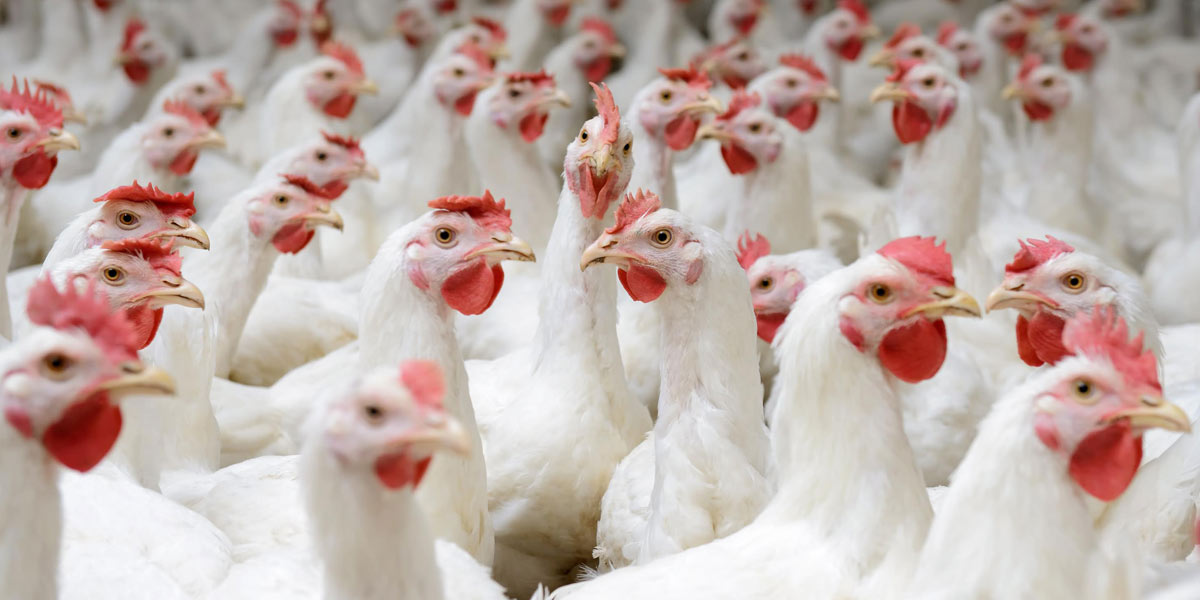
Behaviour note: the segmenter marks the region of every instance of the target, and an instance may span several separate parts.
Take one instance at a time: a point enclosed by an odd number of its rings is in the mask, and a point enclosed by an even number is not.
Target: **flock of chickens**
[[[1200,438],[1189,435],[1200,409],[1200,193],[1200,42],[1194,37],[1200,6],[1183,0],[890,0],[582,0],[0,0],[0,72],[14,77],[0,92],[0,261],[9,264],[0,299],[0,599],[665,599],[670,598],[1200,599]]]

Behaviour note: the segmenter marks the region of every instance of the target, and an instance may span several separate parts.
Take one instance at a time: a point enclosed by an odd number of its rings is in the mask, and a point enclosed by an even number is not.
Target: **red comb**
[[[547,73],[543,70],[536,72],[514,72],[506,75],[506,80],[511,83],[526,82],[532,83],[536,86],[555,86],[554,76]]]
[[[1147,385],[1161,391],[1154,354],[1148,350],[1144,350],[1144,332],[1140,332],[1130,340],[1128,326],[1124,319],[1118,317],[1113,307],[1096,306],[1092,311],[1078,314],[1070,319],[1065,326],[1062,335],[1063,345],[1073,354],[1107,358],[1126,380],[1136,385]]]
[[[908,22],[904,22],[899,25],[891,37],[885,42],[884,47],[890,49],[894,48],[908,38],[918,36],[922,33],[920,27],[914,23]]]
[[[953,273],[952,258],[945,248],[945,242],[938,245],[934,237],[911,236],[894,240],[878,250],[878,254],[892,259],[899,262],[912,271],[934,279],[941,283],[948,285],[954,285],[955,281]]]
[[[16,78],[14,75],[11,89],[6,91],[0,85],[0,110],[6,110],[29,113],[42,127],[62,128],[63,118],[61,112],[49,98],[45,90],[34,92],[30,91],[29,82],[25,79],[23,88],[19,86]]]
[[[427,409],[431,408],[442,409],[445,389],[444,380],[441,369],[435,362],[426,360],[408,360],[400,364],[400,381],[409,391],[418,405]]]
[[[596,17],[587,17],[582,20],[580,27],[580,31],[591,31],[598,34],[610,43],[616,43],[618,39],[610,23],[603,19]]]
[[[589,83],[593,89],[596,95],[594,102],[597,110],[602,119],[603,124],[600,136],[602,142],[612,144],[618,140],[620,125],[620,114],[612,93],[606,84]]]
[[[177,252],[173,251],[170,243],[148,238],[127,238],[119,240],[104,241],[101,246],[104,250],[123,253],[137,256],[149,262],[154,269],[166,269],[177,276],[181,275],[181,268],[182,258]]]
[[[342,62],[349,71],[357,75],[364,75],[365,73],[363,65],[358,55],[351,47],[341,43],[333,41],[328,41],[321,45],[321,53]]]
[[[761,96],[756,92],[748,92],[744,90],[736,90],[725,113],[717,116],[717,120],[725,121],[729,121],[733,119],[741,112],[746,109],[756,107],[761,104]]]
[[[232,92],[233,90],[226,77],[226,71],[223,69],[216,69],[211,74],[212,77],[222,89],[228,92]]]
[[[498,41],[504,41],[507,37],[507,32],[503,25],[494,20],[483,17],[473,17],[472,22],[488,30],[493,37]]]
[[[474,61],[483,72],[489,73],[493,70],[491,57],[485,52],[475,42],[469,41],[459,47],[456,51],[459,54],[466,56]]]
[[[870,15],[866,6],[859,0],[839,0],[837,7],[844,10],[851,12],[860,23],[865,24],[870,23]]]
[[[1077,19],[1079,15],[1072,13],[1064,13],[1058,15],[1055,21],[1055,26],[1056,30],[1062,31],[1070,28]]]
[[[467,196],[446,196],[430,201],[427,206],[434,209],[465,213],[482,226],[491,230],[511,231],[511,212],[505,206],[505,200],[501,199],[497,202],[489,191],[485,190],[481,197]]]
[[[138,338],[132,325],[122,310],[113,312],[105,295],[97,289],[95,281],[86,277],[87,287],[81,293],[73,281],[68,281],[61,292],[55,287],[49,274],[36,282],[28,294],[27,311],[30,321],[36,325],[50,327],[60,330],[83,329],[114,363],[137,359]]]
[[[60,104],[64,104],[68,105],[73,104],[72,98],[66,88],[43,80],[33,79],[32,81],[37,91],[44,91],[50,96],[58,100]]]
[[[707,73],[696,68],[695,65],[691,65],[687,68],[660,68],[659,73],[668,79],[685,83],[690,87],[698,87],[706,90],[711,88],[712,82]]]
[[[661,202],[658,196],[652,192],[647,192],[639,188],[636,193],[627,193],[616,211],[614,225],[606,230],[606,233],[613,234],[618,233],[644,216],[658,210],[661,206]]]
[[[181,116],[185,118],[194,126],[202,130],[208,129],[211,127],[205,117],[195,109],[181,100],[176,100],[172,99],[164,102],[163,108],[165,112]]]
[[[785,54],[780,57],[780,64],[806,72],[809,75],[814,79],[820,81],[826,81],[827,77],[823,71],[813,60],[806,56],[798,54]]]
[[[1047,241],[1040,240],[1031,238],[1025,241],[1019,241],[1020,247],[1012,262],[1005,266],[1006,273],[1019,273],[1035,268],[1057,256],[1076,251],[1073,247],[1051,236],[1047,236]]]
[[[1027,79],[1034,69],[1035,69],[1043,63],[1042,57],[1038,54],[1034,53],[1026,54],[1021,63],[1018,74],[1018,79],[1023,80]]]
[[[335,194],[325,187],[318,186],[303,175],[289,174],[280,174],[281,177],[289,184],[302,189],[309,195],[328,200],[336,199],[341,193]]]
[[[916,66],[923,64],[923,61],[915,59],[902,59],[897,61],[892,72],[887,76],[886,81],[895,82],[902,80],[909,71]]]
[[[146,26],[144,22],[136,18],[131,18],[126,24],[123,35],[123,39],[121,47],[122,52],[132,49],[135,38],[142,32],[146,30]]]
[[[939,44],[945,47],[958,30],[958,24],[954,21],[945,21],[939,25],[936,39]]]
[[[749,270],[752,265],[760,258],[770,254],[770,243],[762,234],[758,234],[752,239],[748,230],[742,234],[738,241],[737,248],[738,253],[737,258],[739,263],[745,270]]]
[[[360,146],[359,140],[352,137],[343,137],[333,133],[321,131],[321,134],[327,142],[344,147],[351,155],[360,156],[364,156],[364,152]]]
[[[135,180],[132,185],[122,186],[113,189],[94,199],[94,202],[106,202],[110,200],[123,200],[135,202],[153,202],[163,215],[172,216],[178,215],[189,219],[196,211],[194,204],[194,192],[185,194],[181,193],[171,194],[165,192],[151,184],[143,187]]]

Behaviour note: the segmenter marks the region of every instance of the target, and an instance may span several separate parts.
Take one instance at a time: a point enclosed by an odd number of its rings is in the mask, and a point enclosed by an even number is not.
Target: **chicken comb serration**
[[[845,10],[853,14],[858,22],[862,24],[868,24],[871,20],[869,12],[866,6],[859,0],[838,0],[837,8]]]
[[[690,87],[695,87],[707,90],[711,88],[712,82],[707,73],[703,70],[697,69],[695,65],[691,65],[687,68],[661,68],[658,70],[660,74],[670,80],[686,83]]]
[[[908,72],[913,68],[924,63],[920,60],[914,59],[901,59],[895,63],[893,71],[884,79],[889,82],[898,82],[903,79]]]
[[[181,216],[189,219],[196,211],[194,204],[194,192],[170,194],[156,187],[151,183],[143,187],[135,180],[132,184],[111,189],[95,199],[94,202],[106,202],[110,200],[124,200],[134,202],[153,202],[162,214],[169,216]]]
[[[609,144],[615,143],[619,136],[621,116],[611,91],[605,83],[598,85],[594,82],[589,84],[593,89],[596,96],[594,103],[603,125],[600,134],[600,141]]]
[[[958,32],[959,28],[958,24],[955,21],[949,20],[941,23],[937,31],[936,40],[940,46],[947,46],[954,35]]]
[[[59,105],[72,105],[73,101],[71,96],[66,88],[47,81],[34,78],[31,80],[34,86],[37,91],[45,91],[47,95],[53,99],[58,101]]]
[[[537,86],[555,86],[555,81],[554,76],[547,73],[544,69],[537,72],[514,72],[506,74],[506,80],[510,83],[529,82]]]
[[[365,74],[363,63],[353,48],[345,44],[335,41],[326,41],[321,47],[321,53],[339,61],[352,73],[360,76]]]
[[[1096,305],[1091,311],[1079,313],[1068,320],[1063,330],[1062,341],[1065,348],[1072,354],[1106,358],[1127,381],[1140,386],[1148,386],[1161,391],[1154,353],[1144,348],[1144,332],[1140,332],[1131,339],[1127,322],[1118,316],[1112,307]]]
[[[211,72],[211,76],[216,83],[224,90],[231,93],[233,92],[232,86],[228,82],[225,69],[216,69]]]
[[[1018,80],[1024,81],[1029,77],[1033,70],[1043,64],[1043,59],[1038,53],[1029,53],[1024,56],[1021,62],[1018,73]]]
[[[759,106],[762,101],[761,96],[756,92],[748,92],[743,89],[741,90],[736,90],[730,102],[727,110],[723,113],[717,116],[716,119],[722,121],[730,121],[743,111],[747,109]]]
[[[498,41],[505,41],[507,38],[507,32],[502,24],[492,19],[477,16],[472,18],[473,23],[488,30],[494,39]]]
[[[124,29],[121,50],[127,51],[132,49],[136,38],[139,34],[146,30],[146,24],[141,20],[137,18],[132,18],[127,21]]]
[[[358,139],[348,136],[344,137],[333,133],[322,130],[321,134],[327,142],[343,147],[352,155],[359,156],[364,156],[364,152],[361,147]]]
[[[1013,259],[1005,268],[1006,273],[1015,273],[1024,272],[1035,268],[1055,257],[1064,254],[1074,252],[1075,248],[1066,243],[1048,235],[1046,241],[1031,238],[1023,241],[1019,240],[1020,247]]]
[[[11,89],[6,91],[0,85],[0,110],[5,110],[28,113],[43,127],[61,128],[63,124],[62,114],[58,107],[51,101],[45,90],[31,91],[28,80],[24,80],[23,89],[14,75]]]
[[[797,69],[806,73],[815,80],[822,81],[827,81],[827,77],[823,70],[810,58],[801,54],[785,54],[780,56],[779,60],[781,65]]]
[[[110,240],[102,243],[101,248],[108,251],[134,255],[146,260],[155,269],[165,269],[177,276],[181,275],[182,258],[180,254],[172,249],[171,243],[149,238],[126,238],[118,240]]]
[[[341,193],[334,193],[325,187],[319,186],[314,183],[305,176],[296,174],[280,174],[280,177],[290,185],[300,188],[309,195],[327,200],[335,200]]]
[[[443,374],[441,369],[437,363],[429,360],[408,360],[401,363],[399,369],[399,376],[401,384],[408,389],[417,405],[427,409],[442,409],[445,390]]]
[[[61,292],[54,284],[50,276],[46,275],[35,283],[29,293],[26,310],[30,321],[35,325],[50,327],[62,331],[80,329],[87,333],[102,350],[114,362],[137,359],[138,335],[123,311],[113,311],[106,296],[97,287],[95,280],[84,276],[78,276],[67,282]],[[85,280],[86,286],[81,292],[76,284],[76,278]]]
[[[1055,29],[1059,31],[1063,31],[1071,27],[1078,18],[1078,15],[1074,13],[1062,13],[1057,16],[1055,20]]]
[[[939,245],[934,237],[911,236],[897,239],[890,242],[876,252],[881,255],[897,261],[912,271],[931,278],[945,285],[954,285],[952,257],[946,250],[945,241]]]
[[[921,27],[911,22],[902,22],[896,29],[893,34],[884,44],[884,48],[892,49],[896,47],[904,41],[909,38],[922,35]]]
[[[766,237],[761,234],[756,234],[755,238],[750,238],[750,231],[745,231],[739,238],[737,245],[737,260],[744,270],[749,270],[754,263],[760,258],[770,254],[770,244]]]
[[[493,72],[493,63],[491,58],[479,45],[472,41],[468,41],[457,48],[456,52],[471,59],[484,74]]]
[[[658,196],[652,192],[639,189],[634,193],[627,193],[616,210],[614,226],[606,229],[606,233],[612,234],[619,233],[646,215],[656,211],[661,207],[661,202]]]
[[[581,21],[580,28],[581,31],[591,31],[596,33],[610,43],[616,43],[618,39],[613,28],[609,22],[599,17],[586,17]]]
[[[164,112],[184,117],[194,126],[201,130],[212,128],[208,121],[202,114],[182,100],[175,99],[165,100],[163,107]]]
[[[482,196],[446,196],[430,201],[427,206],[434,209],[465,213],[486,229],[510,231],[512,222],[510,209],[505,208],[505,199],[495,200],[489,190],[485,190]]]

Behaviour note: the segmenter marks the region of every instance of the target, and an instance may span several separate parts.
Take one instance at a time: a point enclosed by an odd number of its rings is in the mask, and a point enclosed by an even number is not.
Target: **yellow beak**
[[[840,102],[840,94],[836,88],[832,86],[826,86],[826,87],[811,95],[810,98],[818,101],[823,100],[833,102]]]
[[[593,172],[598,176],[602,177],[611,171],[619,170],[621,166],[620,160],[614,154],[611,144],[603,144],[598,148],[588,158],[591,164]]]
[[[300,218],[311,227],[326,226],[331,227],[339,231],[344,230],[344,224],[343,219],[340,214],[326,205],[324,207],[301,216]]]
[[[165,238],[173,240],[176,246],[185,246],[208,250],[210,242],[209,237],[206,232],[200,225],[189,219],[186,224],[180,223],[171,223],[172,228],[153,234],[152,238]]]
[[[1018,99],[1022,100],[1026,99],[1028,95],[1024,89],[1017,83],[1013,82],[1005,86],[1002,91],[1002,99],[1007,100]]]
[[[135,302],[149,300],[153,308],[159,308],[173,304],[193,308],[205,309],[205,300],[203,294],[193,283],[181,278],[170,278],[163,281],[165,287],[143,294],[135,298]]]
[[[517,237],[509,235],[505,240],[503,235],[497,235],[492,238],[494,243],[488,244],[472,251],[464,257],[468,260],[478,256],[485,256],[497,262],[505,260],[510,260],[526,262],[536,262],[536,257],[529,244]]]
[[[681,112],[698,113],[711,113],[718,114],[724,111],[724,107],[719,99],[713,96],[705,96],[703,99],[683,105],[680,109]]]
[[[580,268],[583,272],[592,265],[605,263],[614,264],[620,267],[628,267],[634,260],[638,260],[637,256],[615,249],[620,241],[611,234],[604,234],[586,249],[581,256],[580,263]]]
[[[733,139],[733,135],[722,126],[715,123],[704,123],[697,129],[696,134],[697,139],[710,139],[725,142]]]
[[[986,308],[989,312],[1002,309],[1026,307],[1033,307],[1040,304],[1056,308],[1054,303],[1038,295],[1027,292],[1020,291],[1020,286],[1011,289],[1003,284],[990,293],[986,301]]]
[[[122,375],[98,385],[98,389],[108,393],[110,400],[119,400],[130,395],[171,395],[175,393],[175,386],[173,378],[167,373],[161,369],[153,366],[147,366],[138,361],[130,361],[121,365]]]
[[[448,450],[465,457],[471,450],[470,439],[461,424],[455,419],[447,415],[435,424],[421,424],[391,440],[388,446],[397,450],[418,446],[429,447]]]
[[[380,177],[380,173],[377,167],[370,163],[365,163],[360,170],[360,176],[375,181],[379,181]]]
[[[49,131],[49,136],[36,144],[48,153],[64,150],[80,150],[80,145],[78,139],[72,134],[67,131],[59,129],[53,129]]]
[[[1119,411],[1109,416],[1105,422],[1112,422],[1122,418],[1127,419],[1133,427],[1141,429],[1158,428],[1178,432],[1191,432],[1190,419],[1185,411],[1177,406],[1165,401],[1162,397],[1143,398],[1143,405],[1135,408]]]
[[[892,66],[894,54],[890,49],[884,48],[872,55],[868,61],[868,65],[872,67],[888,67]]]
[[[372,79],[364,79],[350,86],[350,91],[356,94],[361,94],[376,95],[379,91],[378,85]]]
[[[226,140],[220,132],[211,129],[191,140],[188,144],[189,147],[194,149],[207,148],[222,148],[226,146]]]
[[[951,286],[939,286],[930,291],[935,300],[916,306],[902,315],[906,318],[919,313],[923,314],[930,318],[939,318],[945,316],[960,316],[981,317],[981,311],[976,299],[966,292]]]
[[[873,90],[869,99],[871,103],[877,103],[883,101],[897,101],[909,99],[910,94],[901,88],[894,82],[885,82]]]

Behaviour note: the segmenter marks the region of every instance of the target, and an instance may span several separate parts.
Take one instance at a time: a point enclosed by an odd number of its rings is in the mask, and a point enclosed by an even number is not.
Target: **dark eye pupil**
[[[20,130],[16,128],[10,128],[7,133],[9,137],[13,137],[14,138],[19,136],[20,132]]]
[[[115,278],[118,274],[117,270],[112,268],[111,268],[106,271],[107,276],[111,278]]]
[[[317,154],[317,159],[321,161],[324,161],[327,157],[327,155],[323,152]]]
[[[128,223],[132,221],[132,216],[128,213],[123,213],[121,216],[121,220],[126,223]]]
[[[174,132],[173,128],[168,128],[164,130],[164,135],[168,137],[172,136]]]
[[[624,147],[624,151],[628,152],[631,148],[630,144],[628,142]]]
[[[377,418],[382,415],[382,411],[378,407],[374,406],[369,406],[365,409],[367,415],[372,418]]]
[[[519,97],[521,94],[520,90],[513,89],[509,91],[509,93],[510,97],[515,98]]]
[[[1085,382],[1081,382],[1077,384],[1077,389],[1080,394],[1087,394],[1090,390],[1090,386]]]
[[[587,141],[588,137],[588,133],[586,131],[582,131],[580,135],[581,140]]]

